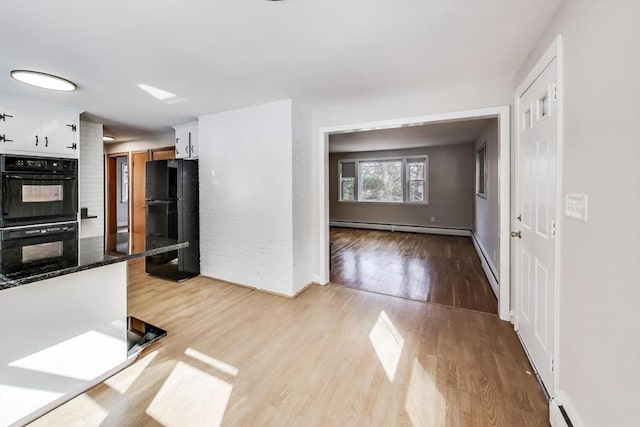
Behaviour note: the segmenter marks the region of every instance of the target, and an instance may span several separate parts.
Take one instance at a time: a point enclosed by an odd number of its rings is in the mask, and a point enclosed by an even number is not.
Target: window
[[[483,198],[486,198],[487,167],[486,148],[486,141],[485,144],[480,147],[476,153],[476,195]]]
[[[358,163],[359,193],[358,200],[365,201],[377,201],[402,202],[402,160],[386,160],[384,161],[362,161]]]
[[[355,187],[356,183],[355,162],[339,162],[340,182],[340,194],[339,199],[345,201],[355,201]]]
[[[339,201],[367,202],[412,203],[427,203],[427,157],[411,157],[409,158],[346,160],[339,161]]]
[[[422,159],[408,159],[407,162],[408,197],[408,202],[425,202],[426,161],[423,157]]]

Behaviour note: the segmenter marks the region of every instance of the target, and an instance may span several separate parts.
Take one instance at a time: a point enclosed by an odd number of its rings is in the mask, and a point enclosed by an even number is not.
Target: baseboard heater
[[[349,221],[338,221],[330,220],[329,224],[332,227],[357,228],[397,232],[409,232],[431,234],[462,236],[471,236],[471,230],[467,229],[458,228],[436,227],[432,227],[409,225],[387,224],[381,223],[353,222]]]
[[[549,406],[550,410],[550,418],[549,420],[552,427],[574,427],[574,425],[571,421],[563,405],[557,405],[555,399],[551,399]]]

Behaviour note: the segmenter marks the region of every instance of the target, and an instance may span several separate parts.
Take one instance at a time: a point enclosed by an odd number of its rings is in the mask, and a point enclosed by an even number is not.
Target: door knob
[[[511,237],[516,237],[521,239],[522,238],[521,231],[516,231],[518,232],[512,231],[511,233]]]

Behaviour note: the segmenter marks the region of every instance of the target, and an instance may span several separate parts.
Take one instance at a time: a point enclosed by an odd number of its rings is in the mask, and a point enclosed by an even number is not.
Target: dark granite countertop
[[[91,237],[77,239],[77,259],[69,260],[62,262],[43,263],[40,265],[21,268],[23,266],[7,266],[4,261],[1,267],[6,270],[0,271],[0,291],[6,289],[77,272],[142,257],[159,254],[187,247],[189,243],[158,237],[151,237],[140,234],[128,233],[120,233],[112,235]],[[105,250],[105,248],[113,248],[113,250]],[[7,273],[9,269],[14,272]]]

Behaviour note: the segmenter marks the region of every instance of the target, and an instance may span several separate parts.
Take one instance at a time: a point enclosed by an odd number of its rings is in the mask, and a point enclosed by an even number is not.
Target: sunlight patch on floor
[[[437,388],[435,382],[418,360],[414,359],[405,402],[405,408],[413,426],[435,426],[445,425],[446,417],[446,403],[444,398]],[[435,356],[428,360],[432,365],[429,370],[435,373],[437,361]]]
[[[146,413],[165,427],[181,427],[187,425],[217,426],[221,425],[232,390],[232,385],[186,363],[179,361],[156,395],[147,409]]]
[[[190,347],[185,350],[185,355],[189,356],[218,370],[228,375],[235,377],[238,373],[238,369],[228,364],[210,356],[200,352]]]
[[[377,320],[370,333],[369,338],[374,348],[378,358],[389,380],[393,382],[402,351],[404,344],[404,340],[385,312],[382,311]]]
[[[107,385],[119,393],[124,394],[133,384],[158,354],[157,350],[148,354],[130,366],[104,381]]]

